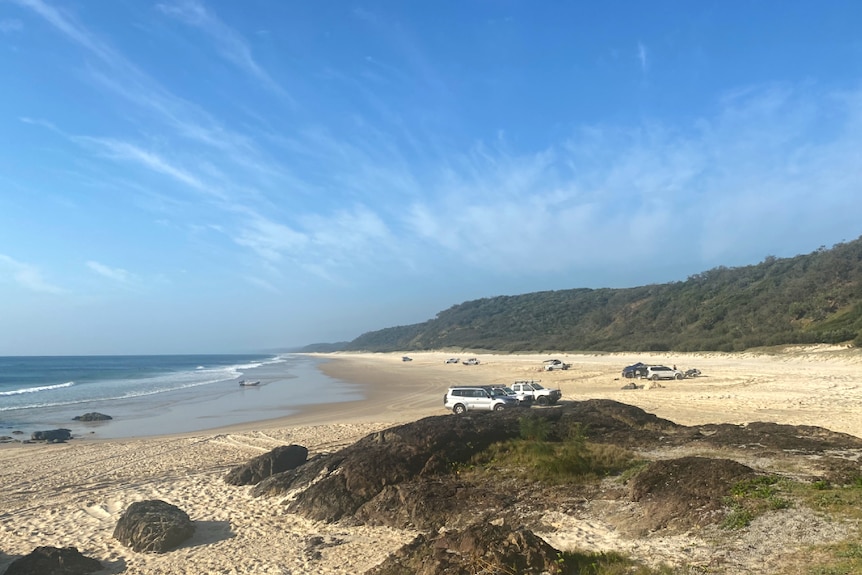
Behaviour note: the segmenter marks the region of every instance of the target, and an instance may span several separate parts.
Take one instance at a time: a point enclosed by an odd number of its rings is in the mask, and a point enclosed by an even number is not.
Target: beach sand
[[[681,424],[764,421],[820,426],[862,437],[862,356],[855,350],[832,346],[795,347],[775,354],[654,354],[458,355],[480,359],[479,366],[444,363],[453,353],[414,353],[410,362],[403,362],[400,354],[328,354],[320,368],[330,376],[363,385],[366,399],[346,403],[312,406],[293,416],[196,434],[139,439],[107,440],[75,439],[65,444],[16,444],[0,446],[0,573],[13,560],[41,545],[72,546],[103,563],[106,573],[149,574],[204,573],[250,573],[271,574],[363,573],[415,535],[411,532],[375,527],[350,527],[313,522],[287,513],[277,499],[252,499],[248,487],[232,487],[221,481],[228,469],[279,445],[294,443],[309,447],[310,455],[334,450],[376,430],[431,415],[445,415],[441,401],[449,384],[511,383],[518,379],[538,379],[546,387],[560,387],[564,401],[605,398],[626,402]],[[181,548],[161,555],[133,553],[111,537],[118,518],[130,502],[158,498],[183,508],[197,524],[197,534]],[[557,516],[555,533],[543,534],[555,545],[585,551],[616,549],[653,561],[694,561],[710,553],[708,544],[684,537],[624,542],[608,525]],[[700,368],[701,378],[662,382],[659,389],[622,390],[621,367],[636,361]],[[569,371],[541,372],[541,361],[553,356],[573,364]]]

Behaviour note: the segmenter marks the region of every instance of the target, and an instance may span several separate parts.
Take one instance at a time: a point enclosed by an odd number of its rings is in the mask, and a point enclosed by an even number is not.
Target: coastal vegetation
[[[620,289],[572,289],[483,298],[454,305],[426,322],[368,332],[347,343],[335,346],[343,350],[384,352],[398,350],[479,349],[503,352],[584,351],[641,351],[645,352],[738,351],[759,347],[793,344],[862,344],[862,238],[789,258],[768,257],[756,265],[731,268],[721,266],[692,276],[683,281]],[[306,351],[318,351],[314,345]]]
[[[568,427],[559,441],[549,441],[550,427],[546,418],[525,416],[520,419],[520,438],[492,444],[488,449],[476,455],[470,462],[470,469],[480,469],[496,473],[506,469],[525,480],[540,481],[550,484],[576,484],[598,480],[610,475],[617,474],[640,464],[631,451],[614,445],[589,442],[582,426],[575,424]]]
[[[533,414],[519,418],[520,436],[493,444],[473,456],[467,464],[459,467],[457,471],[462,481],[479,483],[488,481],[501,485],[528,483],[535,493],[561,486],[598,486],[603,479],[611,480],[602,487],[604,498],[617,487],[624,488],[641,472],[649,473],[649,461],[637,456],[634,451],[613,444],[590,441],[588,429],[576,423],[554,429],[548,419]],[[818,514],[832,522],[858,525],[862,515],[862,474],[851,465],[839,466],[840,472],[833,479],[801,480],[777,473],[760,473],[728,485],[728,493],[720,498],[725,515],[718,525],[730,539],[734,533],[748,528],[756,518],[791,508]],[[688,575],[696,573],[724,573],[716,564],[715,570],[686,564],[649,566],[626,554],[617,552],[567,552],[559,552],[558,559],[561,573],[590,573],[594,575]],[[776,575],[830,575],[862,573],[862,547],[857,529],[853,529],[847,539],[828,544],[812,545],[797,553],[806,557],[803,562],[787,561],[775,568]],[[694,474],[697,483],[707,484],[708,480],[700,475],[706,468]],[[674,490],[688,491],[684,477]],[[673,482],[673,474],[659,479]]]

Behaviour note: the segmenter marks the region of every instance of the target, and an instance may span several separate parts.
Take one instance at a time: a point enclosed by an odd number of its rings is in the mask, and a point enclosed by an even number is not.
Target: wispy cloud
[[[110,45],[68,13],[39,0],[10,0],[30,9],[43,18],[71,41],[96,57],[101,66],[88,69],[89,73],[96,83],[143,109],[155,115],[158,119],[174,129],[179,136],[221,151],[233,161],[240,162],[258,153],[254,145],[248,138],[226,129],[208,113],[197,106],[171,93]],[[263,162],[256,159],[258,166]]]
[[[153,152],[141,148],[133,143],[106,138],[100,138],[81,136],[76,136],[76,140],[85,144],[95,145],[110,157],[135,163],[150,170],[170,177],[178,182],[205,194],[220,198],[224,198],[222,194],[212,186],[206,184],[196,175],[190,171],[179,167],[165,158]]]
[[[65,293],[64,289],[51,283],[44,278],[42,272],[34,265],[16,260],[9,256],[0,253],[0,271],[5,270],[2,275],[8,275],[15,283],[28,290],[41,293],[58,294]]]
[[[456,148],[435,130],[394,106],[386,91],[397,85],[437,86],[429,100],[440,102],[442,118],[454,113],[446,107],[446,88],[408,31],[395,31],[376,14],[354,10],[356,23],[388,37],[390,45],[404,48],[392,64],[370,56],[364,58],[365,72],[330,72],[327,81],[340,83],[335,91],[356,99],[341,111],[351,119],[339,126],[319,116],[285,126],[260,108],[260,119],[244,113],[257,128],[225,124],[199,106],[170,92],[68,13],[38,0],[14,0],[38,13],[66,37],[91,54],[86,72],[102,90],[120,97],[126,109],[146,112],[147,136],[137,126],[134,134],[103,136],[64,135],[100,159],[141,168],[164,177],[171,184],[158,191],[166,200],[186,191],[212,209],[193,223],[215,230],[243,259],[252,253],[259,268],[249,274],[277,289],[279,273],[298,268],[333,279],[359,262],[381,269],[401,261],[456,257],[481,269],[503,274],[540,274],[551,260],[561,271],[644,265],[661,258],[670,246],[683,246],[677,257],[710,262],[755,245],[765,251],[792,240],[787,230],[838,223],[850,227],[853,212],[840,205],[858,206],[862,113],[860,90],[838,95],[816,88],[755,86],[729,93],[709,113],[687,124],[667,124],[657,120],[626,126],[598,124],[577,128],[566,137],[527,149],[510,147],[503,137]],[[281,89],[255,58],[250,44],[199,0],[159,3],[158,12],[208,35],[222,59],[268,88]],[[652,56],[645,42],[637,42],[634,55],[643,75],[649,74]],[[49,121],[21,119],[56,130]]]
[[[73,16],[61,9],[51,5],[41,0],[9,0],[12,2],[31,9],[74,42],[86,49],[104,62],[113,65],[118,65],[121,59],[117,52],[88,32]]]
[[[222,21],[201,2],[194,0],[181,0],[173,3],[160,3],[156,5],[157,9],[165,14],[200,30],[212,38],[223,57],[266,87],[286,97],[287,93],[253,57],[251,48],[241,35]]]
[[[124,269],[120,268],[113,268],[95,261],[87,261],[86,264],[89,269],[101,276],[123,284],[127,284],[133,281],[134,277],[131,273]]]
[[[815,90],[762,86],[728,96],[714,115],[685,126],[649,122],[633,127],[598,125],[580,130],[567,140],[535,154],[513,154],[502,148],[489,147],[449,162],[446,175],[426,184],[433,192],[412,202],[404,217],[418,237],[483,268],[520,273],[540,272],[552,260],[559,269],[580,270],[644,265],[672,249],[678,258],[715,266],[730,255],[762,258],[771,250],[783,252],[796,244],[804,247],[800,232],[828,237],[828,221],[844,229],[853,229],[852,217],[838,205],[857,205],[862,166],[857,160],[862,138],[856,128],[862,119],[861,98]]]
[[[250,248],[263,258],[271,262],[280,261],[287,254],[301,254],[310,241],[307,235],[281,223],[276,222],[256,214],[249,223],[238,230],[234,240],[237,244]]]

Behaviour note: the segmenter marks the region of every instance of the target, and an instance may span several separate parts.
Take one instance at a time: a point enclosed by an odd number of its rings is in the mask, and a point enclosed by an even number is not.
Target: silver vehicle
[[[685,376],[681,371],[665,366],[656,365],[658,366],[647,366],[643,377],[655,381],[661,379],[675,379],[682,380]]]
[[[545,388],[535,380],[521,380],[514,383],[511,387],[518,399],[523,401],[530,397],[537,404],[542,406],[553,405],[557,403],[561,397],[561,390]]]
[[[449,389],[444,397],[444,407],[451,410],[456,414],[462,414],[468,411],[480,410],[491,411],[499,411],[509,408],[517,407],[519,403],[517,399],[504,394],[494,393],[487,388],[480,386],[454,386]]]
[[[543,369],[546,371],[567,370],[571,367],[571,363],[565,363],[560,360],[556,359],[552,359],[550,360],[545,360],[543,363]]]

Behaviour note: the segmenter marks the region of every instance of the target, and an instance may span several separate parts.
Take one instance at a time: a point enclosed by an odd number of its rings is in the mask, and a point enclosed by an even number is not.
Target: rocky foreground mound
[[[683,426],[657,417],[638,408],[608,400],[588,400],[551,408],[436,416],[374,433],[337,452],[315,456],[300,466],[265,478],[252,488],[256,496],[281,497],[290,511],[313,520],[391,526],[425,533],[374,570],[373,574],[420,573],[477,573],[483,568],[514,569],[519,573],[574,573],[561,554],[533,533],[552,530],[543,519],[550,514],[578,518],[599,499],[608,509],[602,520],[632,537],[653,533],[672,534],[716,525],[735,512],[731,498],[745,485],[769,485],[776,476],[769,463],[802,481],[841,485],[861,480],[862,439],[822,428],[765,423]],[[632,451],[638,463],[622,478],[547,483],[505,466],[482,465],[483,472],[473,472],[474,460],[492,445],[524,436],[524,417],[540,424],[546,442],[562,442],[577,428],[586,442]]]

